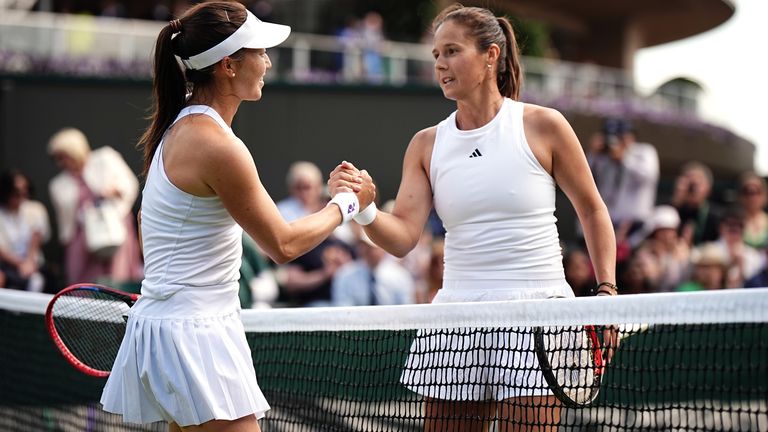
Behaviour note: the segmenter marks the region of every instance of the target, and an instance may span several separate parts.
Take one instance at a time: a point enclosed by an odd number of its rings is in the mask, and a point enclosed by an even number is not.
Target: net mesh
[[[486,425],[490,430],[631,431],[763,431],[768,429],[768,288],[697,293],[464,304],[295,310],[243,311],[243,317],[259,383],[272,408],[260,423],[263,431],[384,431],[461,430]],[[164,424],[138,426],[123,424],[120,417],[102,412],[98,403],[105,379],[85,376],[68,365],[47,337],[42,316],[48,296],[0,290],[0,431],[95,431],[168,430]],[[600,342],[606,325],[617,325],[622,341],[612,360],[597,378],[601,382],[595,399],[583,406],[570,406],[554,395],[552,384],[543,375],[535,335],[538,330],[556,379],[567,393],[570,387],[583,390],[595,384],[582,374],[596,364],[586,352],[585,331],[593,326]]]

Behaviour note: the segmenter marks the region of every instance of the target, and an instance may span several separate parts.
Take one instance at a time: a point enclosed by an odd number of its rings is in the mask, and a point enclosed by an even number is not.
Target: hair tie
[[[182,31],[182,24],[180,20],[178,19],[174,19],[169,22],[169,24],[174,33],[178,33]]]

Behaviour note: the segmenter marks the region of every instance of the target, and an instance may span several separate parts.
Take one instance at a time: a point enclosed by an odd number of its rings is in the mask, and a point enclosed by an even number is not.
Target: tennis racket
[[[594,326],[587,325],[574,327],[537,327],[533,328],[534,347],[543,375],[549,387],[556,397],[565,405],[569,407],[582,407],[588,405],[596,399],[599,392],[604,369],[604,361],[598,332]]]
[[[91,376],[104,377],[109,375],[126,329],[127,313],[139,296],[135,294],[126,293],[97,284],[76,284],[63,289],[52,298],[47,307],[45,318],[47,329],[56,346],[68,362],[81,372]]]

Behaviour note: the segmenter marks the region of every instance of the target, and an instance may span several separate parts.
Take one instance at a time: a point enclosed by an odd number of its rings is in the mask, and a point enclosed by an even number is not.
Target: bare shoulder
[[[166,137],[168,145],[163,154],[167,174],[176,185],[186,192],[201,196],[208,196],[214,194],[216,189],[215,185],[223,180],[241,177],[253,168],[254,164],[250,153],[243,143],[208,116],[199,115],[184,118],[170,131],[170,135]]]
[[[213,119],[205,115],[189,116],[187,121],[178,132],[177,140],[184,142],[185,152],[190,152],[195,159],[202,161],[209,166],[220,163],[226,164],[232,158],[242,157],[242,152],[247,150],[242,142],[231,133],[223,128]]]
[[[419,131],[413,136],[411,143],[412,146],[430,146],[434,144],[435,136],[436,136],[437,126],[433,126],[426,128]]]
[[[523,116],[526,132],[530,131],[535,134],[542,137],[551,137],[559,135],[570,128],[568,121],[565,118],[558,110],[552,108],[526,103]]]
[[[426,172],[429,172],[429,162],[432,156],[432,150],[435,145],[435,137],[437,134],[437,126],[432,126],[421,130],[415,133],[405,153],[406,164],[409,161],[418,161],[422,166]]]

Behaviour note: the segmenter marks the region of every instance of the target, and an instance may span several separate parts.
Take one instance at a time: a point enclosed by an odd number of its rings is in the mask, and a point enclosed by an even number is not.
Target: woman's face
[[[740,186],[739,193],[740,200],[745,209],[750,210],[758,210],[763,209],[766,205],[766,192],[763,183],[757,179],[745,180]]]
[[[234,84],[237,95],[243,100],[248,100],[255,101],[261,99],[262,95],[262,89],[264,85],[264,77],[266,73],[272,66],[271,61],[265,49],[243,49],[244,53],[242,59],[235,63],[239,65],[234,68],[236,75]]]
[[[64,152],[59,151],[53,153],[52,156],[58,168],[64,171],[72,173],[77,173],[81,170],[82,166],[76,159],[72,157],[68,154]]]
[[[490,63],[487,53],[482,53],[477,50],[476,41],[466,35],[465,27],[450,20],[440,25],[435,33],[432,53],[435,59],[435,72],[436,78],[446,98],[453,100],[459,100],[465,98],[481,87],[484,82],[490,76],[487,65]]]

